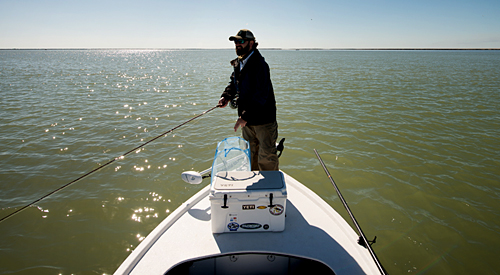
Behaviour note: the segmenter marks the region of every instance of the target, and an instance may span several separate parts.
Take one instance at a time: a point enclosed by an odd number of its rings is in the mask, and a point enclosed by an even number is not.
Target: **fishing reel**
[[[238,97],[236,97],[229,102],[229,106],[233,109],[237,109],[238,105]]]

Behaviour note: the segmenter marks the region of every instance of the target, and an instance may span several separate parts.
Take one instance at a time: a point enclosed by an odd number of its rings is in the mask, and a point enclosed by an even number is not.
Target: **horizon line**
[[[315,47],[307,48],[276,48],[270,47],[268,48],[260,48],[260,50],[272,50],[295,51],[310,51],[315,50],[319,51],[354,50],[372,50],[389,51],[393,50],[402,51],[406,50],[410,51],[415,50],[500,50],[500,48],[455,48],[451,47],[441,48],[430,48],[408,47],[384,47],[376,48],[378,47],[356,48],[313,48]],[[0,50],[234,50],[234,48],[114,48],[109,48],[0,48]]]

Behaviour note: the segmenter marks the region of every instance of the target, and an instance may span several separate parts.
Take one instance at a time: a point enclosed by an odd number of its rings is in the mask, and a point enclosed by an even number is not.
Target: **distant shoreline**
[[[487,50],[500,50],[500,48],[350,48],[328,49],[309,49],[303,48],[305,49],[294,49],[298,51],[303,50],[353,50],[380,51],[425,51],[427,50],[434,51],[444,50],[449,51],[461,51],[468,50],[472,51]]]
[[[499,51],[500,48],[259,48],[262,50],[271,50],[294,51]],[[144,50],[166,50],[166,51],[170,50],[174,51],[187,50],[191,51],[202,50],[235,50],[232,48],[216,48],[212,49],[206,48],[0,48],[0,51],[19,50],[36,50],[40,51],[69,50],[139,50],[137,51]]]

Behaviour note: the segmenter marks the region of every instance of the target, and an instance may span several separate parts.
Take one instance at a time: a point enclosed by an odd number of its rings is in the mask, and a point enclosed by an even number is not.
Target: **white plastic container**
[[[287,195],[285,181],[282,172],[278,171],[223,171],[217,173],[213,179],[209,197],[211,204],[211,224],[213,233],[236,232],[255,232],[270,231],[274,232],[283,231],[285,227],[285,215]]]

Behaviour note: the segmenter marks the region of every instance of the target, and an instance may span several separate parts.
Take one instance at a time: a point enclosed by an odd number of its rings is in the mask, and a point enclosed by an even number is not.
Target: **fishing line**
[[[15,211],[0,219],[0,223],[7,219],[29,207],[48,197],[61,190],[94,173],[109,165],[117,160],[122,159],[129,154],[136,151],[141,148],[150,143],[169,133],[170,133],[184,125],[194,120],[215,109],[221,106],[217,105],[202,113],[193,117],[190,119],[159,135],[146,142],[141,145],[134,148],[118,157],[114,158],[103,165],[96,168],[92,170],[72,181],[49,193],[45,195]]]

